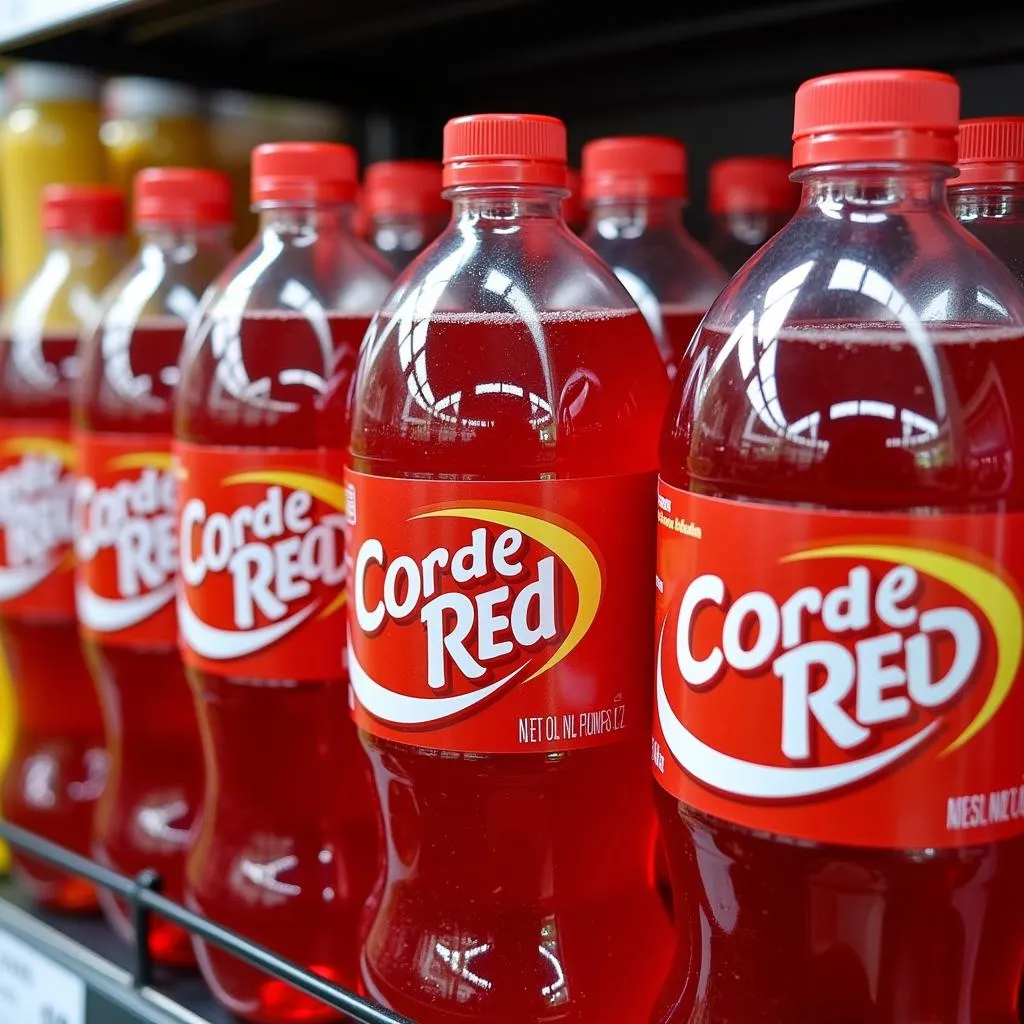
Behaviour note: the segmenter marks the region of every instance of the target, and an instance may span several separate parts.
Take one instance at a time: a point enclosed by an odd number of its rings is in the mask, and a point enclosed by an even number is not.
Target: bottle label
[[[343,452],[330,450],[232,448],[174,443],[179,475],[179,541],[182,584],[177,608],[183,659],[187,665],[216,674],[270,680],[319,680],[337,678],[343,673],[345,640],[345,589]]]
[[[76,560],[76,606],[82,634],[109,645],[142,648],[175,646],[177,633],[174,606],[178,552],[176,522],[177,479],[171,464],[171,437],[80,432],[75,435],[78,464],[74,522]]]
[[[831,844],[912,849],[974,845],[1010,837],[1024,830],[1024,749],[1019,738],[1024,715],[1024,683],[1019,680],[1024,627],[1020,599],[1024,568],[1024,514],[922,515],[836,513],[721,500],[691,494],[660,482],[658,499],[657,658],[652,758],[655,777],[666,790],[691,807],[750,828]]]
[[[564,751],[634,738],[647,732],[651,663],[651,604],[648,582],[653,572],[653,474],[541,481],[477,482],[384,478],[349,471],[346,476],[350,550],[352,559],[349,667],[357,726],[385,739],[443,750],[487,753]]]
[[[72,525],[75,455],[66,422],[57,421],[8,420],[0,422],[0,610],[6,616],[68,619],[74,616]]]

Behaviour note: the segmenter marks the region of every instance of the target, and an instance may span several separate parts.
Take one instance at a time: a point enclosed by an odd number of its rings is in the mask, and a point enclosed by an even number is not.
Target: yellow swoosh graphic
[[[67,468],[74,467],[76,459],[74,446],[70,442],[48,437],[25,436],[10,439],[0,444],[0,451],[10,454],[24,455],[29,454],[46,455],[54,458]]]
[[[968,742],[990,722],[1006,699],[1014,683],[1024,643],[1024,625],[1020,606],[1011,588],[996,576],[976,565],[943,553],[909,547],[865,544],[861,545],[838,545],[801,552],[781,559],[786,562],[835,557],[867,558],[908,565],[957,589],[979,607],[988,620],[996,636],[998,656],[995,676],[988,697],[976,716],[956,739],[944,749],[942,756],[953,752]]]
[[[574,649],[586,634],[595,619],[600,603],[602,588],[601,573],[599,563],[587,545],[568,531],[549,522],[517,512],[490,508],[453,508],[426,512],[411,518],[415,519],[449,517],[478,520],[515,529],[538,541],[558,556],[568,567],[576,582],[579,594],[579,605],[575,620],[564,641],[543,666],[528,677],[527,682],[552,669]]]
[[[317,617],[318,621],[327,618],[339,609],[347,600],[347,589],[343,587],[331,602]]]
[[[341,512],[345,512],[345,494],[343,485],[333,483],[319,476],[289,471],[251,471],[228,476],[222,482],[227,485],[247,483],[270,484],[279,484],[297,490],[304,490]]]
[[[108,462],[108,468],[112,470],[124,470],[154,468],[164,471],[172,470],[173,458],[171,452],[161,451],[137,452],[115,457]]]

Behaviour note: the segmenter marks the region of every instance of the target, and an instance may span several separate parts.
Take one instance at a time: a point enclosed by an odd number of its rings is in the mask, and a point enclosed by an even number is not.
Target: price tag
[[[18,939],[0,932],[0,1024],[86,1024],[86,987],[83,980]]]

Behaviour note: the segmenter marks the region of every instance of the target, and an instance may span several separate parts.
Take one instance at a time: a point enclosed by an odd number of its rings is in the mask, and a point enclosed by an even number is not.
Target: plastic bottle
[[[186,900],[195,910],[334,981],[354,986],[363,907],[379,868],[379,840],[368,765],[346,708],[343,471],[348,386],[362,335],[390,284],[389,267],[349,231],[356,186],[356,157],[351,147],[327,144],[278,144],[259,147],[253,157],[252,197],[260,217],[260,232],[210,288],[186,338],[175,424],[175,449],[183,477],[179,494],[182,589],[178,614],[186,669],[197,696],[209,785],[196,841],[187,863]],[[197,945],[200,965],[217,998],[236,1015],[258,1022],[313,1021],[334,1016],[322,1004],[207,944]]]
[[[583,196],[590,209],[590,220],[582,237],[613,269],[649,322],[669,373],[673,375],[698,323],[729,276],[686,230],[681,215],[687,197],[686,152],[682,144],[672,139],[652,136],[609,138],[592,141],[583,147]]]
[[[709,208],[712,218],[709,247],[714,256],[732,274],[789,220],[798,206],[800,194],[800,186],[790,179],[791,163],[785,157],[767,156],[737,156],[716,161],[711,166],[709,174]]]
[[[104,122],[100,129],[100,137],[106,151],[109,180],[128,194],[138,172],[150,167],[204,167],[209,160],[200,94],[194,88],[168,80],[140,77],[124,77],[107,80],[103,92]]]
[[[1020,814],[1024,689],[1015,684],[1021,653],[1024,481],[1016,469],[1024,409],[1016,399],[1024,377],[1024,299],[1008,271],[949,215],[945,193],[957,155],[958,85],[946,74],[897,70],[837,74],[803,83],[796,96],[793,161],[803,196],[797,214],[741,271],[712,307],[695,340],[687,377],[677,380],[663,432],[658,534],[658,659],[652,758],[676,895],[677,959],[655,1021],[745,1024],[756,1021],[1013,1024],[1024,948],[1024,839]]]
[[[650,332],[616,277],[564,226],[566,132],[560,120],[532,115],[482,115],[449,121],[444,136],[446,196],[453,202],[453,222],[392,291],[363,342],[354,392],[348,503],[350,552],[350,671],[357,723],[372,762],[385,824],[387,867],[380,904],[363,949],[362,981],[373,998],[423,1024],[460,1020],[504,1024],[639,1021],[650,1009],[670,956],[670,930],[653,881],[652,854],[656,833],[646,770],[651,662],[654,462],[666,381]]]
[[[80,184],[105,181],[106,170],[100,135],[99,79],[86,70],[59,64],[25,63],[11,67],[4,79],[10,106],[0,138],[0,186],[2,190],[2,239],[4,294],[10,299],[39,267],[47,250],[39,214],[42,189],[51,183]]]
[[[147,169],[137,175],[134,186],[134,222],[140,241],[139,252],[104,293],[98,324],[80,343],[82,375],[77,388],[74,413],[79,478],[75,514],[78,614],[85,652],[104,710],[111,773],[94,822],[93,855],[100,862],[132,877],[147,867],[159,871],[164,895],[181,900],[186,855],[203,792],[202,753],[194,706],[178,653],[174,597],[177,556],[175,514],[176,481],[171,463],[172,409],[184,328],[204,289],[230,260],[231,200],[229,181],[216,171],[189,169]],[[157,961],[178,965],[194,963],[189,933],[158,917],[151,923],[150,949]],[[109,894],[100,892],[102,905],[116,931],[130,941],[134,932],[129,910]]]
[[[366,168],[362,201],[368,225],[369,240],[397,272],[401,271],[438,236],[450,217],[450,205],[441,195],[441,166],[433,161],[417,160],[394,160],[372,164]]]
[[[999,117],[967,120],[960,122],[958,176],[950,182],[948,193],[954,216],[980,241],[1001,259],[1020,283],[1024,286],[1024,117]]]
[[[49,186],[44,190],[42,221],[50,245],[42,265],[7,307],[0,339],[0,637],[16,691],[19,725],[15,747],[0,792],[3,818],[82,854],[89,854],[93,809],[103,787],[107,763],[99,704],[79,644],[75,619],[72,536],[74,454],[70,440],[70,404],[72,384],[78,372],[77,335],[94,323],[99,295],[120,267],[123,255],[124,209],[120,192],[105,186]],[[15,860],[19,882],[37,901],[56,909],[75,910],[95,907],[93,887],[21,855]]]

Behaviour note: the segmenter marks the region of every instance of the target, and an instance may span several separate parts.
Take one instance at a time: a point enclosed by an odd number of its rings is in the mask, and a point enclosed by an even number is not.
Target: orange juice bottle
[[[52,183],[79,184],[102,181],[105,177],[105,160],[99,138],[100,115],[98,78],[86,70],[60,64],[22,63],[9,70],[5,79],[10,108],[0,132],[0,204],[4,210],[2,233],[4,295],[14,295],[42,262],[46,251],[40,215],[40,198],[43,187]]]
[[[209,157],[200,93],[191,87],[161,79],[138,77],[111,78],[103,88],[103,105],[104,121],[100,129],[100,139],[107,153],[109,182],[127,193],[137,172],[147,167],[202,167],[208,163]]]

